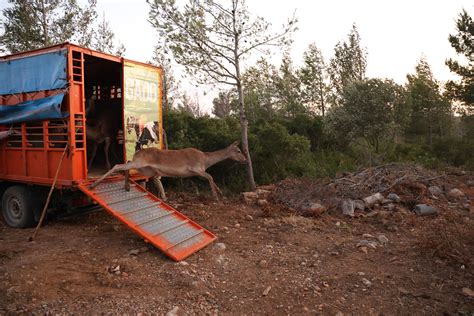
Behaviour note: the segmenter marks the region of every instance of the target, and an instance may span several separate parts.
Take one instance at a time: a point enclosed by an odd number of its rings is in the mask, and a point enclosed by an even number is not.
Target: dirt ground
[[[28,242],[32,229],[11,229],[0,223],[0,314],[124,314],[216,314],[291,314],[360,315],[425,314],[474,315],[474,298],[469,290],[474,290],[474,211],[449,200],[423,198],[424,202],[436,202],[440,210],[439,216],[416,216],[402,205],[389,212],[380,207],[356,213],[354,217],[344,216],[334,207],[318,216],[306,217],[282,202],[286,193],[295,196],[295,188],[311,193],[308,182],[297,180],[278,184],[268,205],[249,205],[234,197],[220,202],[190,194],[171,194],[171,204],[218,236],[218,241],[186,259],[185,263],[175,263],[150,246],[104,211],[78,215],[64,219],[50,219],[34,242]],[[473,177],[451,175],[441,181],[456,184],[465,194],[464,203],[474,200],[474,189],[465,183]]]

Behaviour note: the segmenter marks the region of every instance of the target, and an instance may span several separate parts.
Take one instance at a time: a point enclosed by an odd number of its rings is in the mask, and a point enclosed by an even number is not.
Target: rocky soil
[[[27,242],[32,230],[10,229],[0,222],[0,314],[120,314],[164,314],[173,315],[196,314],[323,314],[327,315],[434,314],[472,315],[474,311],[474,175],[457,170],[438,173],[410,165],[387,165],[340,176],[335,179],[303,180],[287,180],[275,185],[261,188],[258,192],[216,202],[206,197],[189,194],[171,194],[170,203],[218,236],[218,241],[179,263],[173,262],[131,232],[107,213],[102,211],[60,219],[50,219],[34,242]],[[435,208],[434,215],[418,215],[412,211],[421,204]]]

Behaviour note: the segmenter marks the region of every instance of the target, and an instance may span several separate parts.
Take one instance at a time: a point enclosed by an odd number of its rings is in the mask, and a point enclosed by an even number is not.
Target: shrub
[[[288,131],[285,126],[277,122],[273,122],[258,126],[253,127],[251,131],[253,135],[250,145],[253,150],[253,158],[256,181],[259,183],[265,183],[277,181],[285,178],[289,176],[306,176],[314,174],[316,169],[315,164],[310,151],[310,143],[309,139],[303,136],[295,134],[291,135]]]

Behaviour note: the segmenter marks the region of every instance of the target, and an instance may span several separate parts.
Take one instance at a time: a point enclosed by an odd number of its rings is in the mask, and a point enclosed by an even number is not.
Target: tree
[[[249,186],[252,190],[256,188],[248,142],[248,122],[245,110],[242,76],[242,64],[251,52],[259,52],[272,45],[287,45],[289,41],[289,36],[295,29],[296,18],[291,18],[280,33],[269,33],[270,24],[260,17],[252,19],[244,0],[230,0],[230,6],[226,7],[219,2],[212,0],[199,1],[195,0],[189,0],[183,8],[178,7],[175,0],[147,0],[150,5],[150,22],[158,31],[163,44],[170,48],[177,62],[183,65],[188,73],[194,76],[201,82],[230,85],[236,88],[238,95],[242,143],[243,150],[247,158],[247,170]]]
[[[355,24],[354,24],[348,36],[347,41],[337,43],[334,49],[334,57],[330,59],[330,64],[328,70],[332,88],[332,104],[339,104],[345,88],[354,82],[362,80],[365,78],[367,63],[367,53],[365,48],[361,47],[361,39]]]
[[[310,150],[310,140],[301,135],[295,134],[290,134],[285,126],[277,122],[266,122],[262,124],[252,126],[252,132],[255,142],[254,147],[255,163],[259,166],[257,176],[261,182],[268,183],[273,183],[290,176],[301,176],[314,174],[316,167],[315,161],[312,158]]]
[[[213,103],[213,107],[212,112],[215,116],[219,118],[223,118],[227,117],[231,114],[232,106],[232,97],[233,91],[220,91],[217,98],[214,98]]]
[[[446,87],[449,96],[453,99],[461,102],[468,115],[470,113],[474,114],[474,21],[464,9],[459,15],[456,25],[457,34],[453,35],[449,35],[449,41],[456,52],[458,54],[464,55],[469,64],[463,65],[459,62],[449,58],[446,63],[450,70],[462,78],[460,82],[448,81]]]
[[[125,50],[125,46],[120,42],[117,46],[115,43],[115,34],[111,29],[109,23],[105,18],[105,13],[102,20],[99,24],[95,33],[92,48],[101,52],[102,52],[119,56],[123,56]]]
[[[86,6],[82,7],[77,4],[76,0],[7,0],[12,5],[2,10],[3,17],[1,21],[3,25],[3,32],[0,36],[0,42],[3,49],[11,53],[30,50],[52,45],[68,41],[76,42],[84,46],[88,46],[91,44],[93,31],[91,27],[93,22],[96,18],[96,0],[89,0]]]
[[[304,65],[299,71],[299,76],[302,86],[301,90],[303,103],[304,102],[307,108],[311,109],[311,112],[317,112],[312,108],[315,107],[320,114],[324,117],[326,110],[329,90],[327,68],[322,53],[314,43],[309,45],[308,49],[304,52],[303,57]]]
[[[274,78],[274,83],[279,100],[278,100],[280,112],[286,117],[294,117],[300,113],[306,113],[306,110],[301,100],[301,82],[293,66],[290,56],[285,52],[279,71]]]
[[[170,109],[174,106],[176,100],[179,96],[179,88],[180,82],[176,78],[173,71],[172,66],[171,59],[165,50],[159,46],[155,46],[151,63],[152,64],[159,67],[163,70],[162,99],[162,103],[166,111]]]
[[[451,114],[451,104],[441,94],[439,85],[433,76],[430,66],[426,60],[422,57],[418,62],[415,68],[415,74],[407,76],[408,80],[407,89],[408,97],[407,101],[411,110],[411,117],[409,126],[407,133],[413,135],[426,135],[429,144],[433,145],[433,137],[436,133],[441,136],[446,135],[449,126]]]
[[[274,80],[278,75],[278,70],[275,66],[271,64],[265,59],[261,57],[254,66],[248,68],[242,76],[243,87],[244,87],[245,110],[250,121],[250,123],[255,123],[260,120],[266,121],[272,119],[276,113],[276,106],[279,101],[277,89]]]
[[[187,93],[184,93],[179,103],[178,104],[178,110],[181,112],[186,113],[195,118],[203,116],[204,114],[199,103],[199,100],[196,94],[194,98],[190,97]]]
[[[380,153],[382,141],[388,138],[393,138],[395,130],[394,121],[394,117],[396,109],[402,99],[402,88],[396,84],[391,80],[375,79],[368,79],[355,82],[346,88],[343,94],[342,105],[331,113],[331,123],[330,125],[335,132],[339,134],[335,137],[342,137],[350,140],[363,139],[374,149],[376,154]]]

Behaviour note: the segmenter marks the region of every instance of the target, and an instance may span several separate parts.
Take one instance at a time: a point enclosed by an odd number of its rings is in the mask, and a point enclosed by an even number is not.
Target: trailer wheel
[[[2,211],[4,219],[7,225],[14,228],[24,228],[34,226],[34,213],[36,205],[35,204],[36,199],[34,197],[29,187],[16,185],[8,188],[4,193],[2,199]]]

